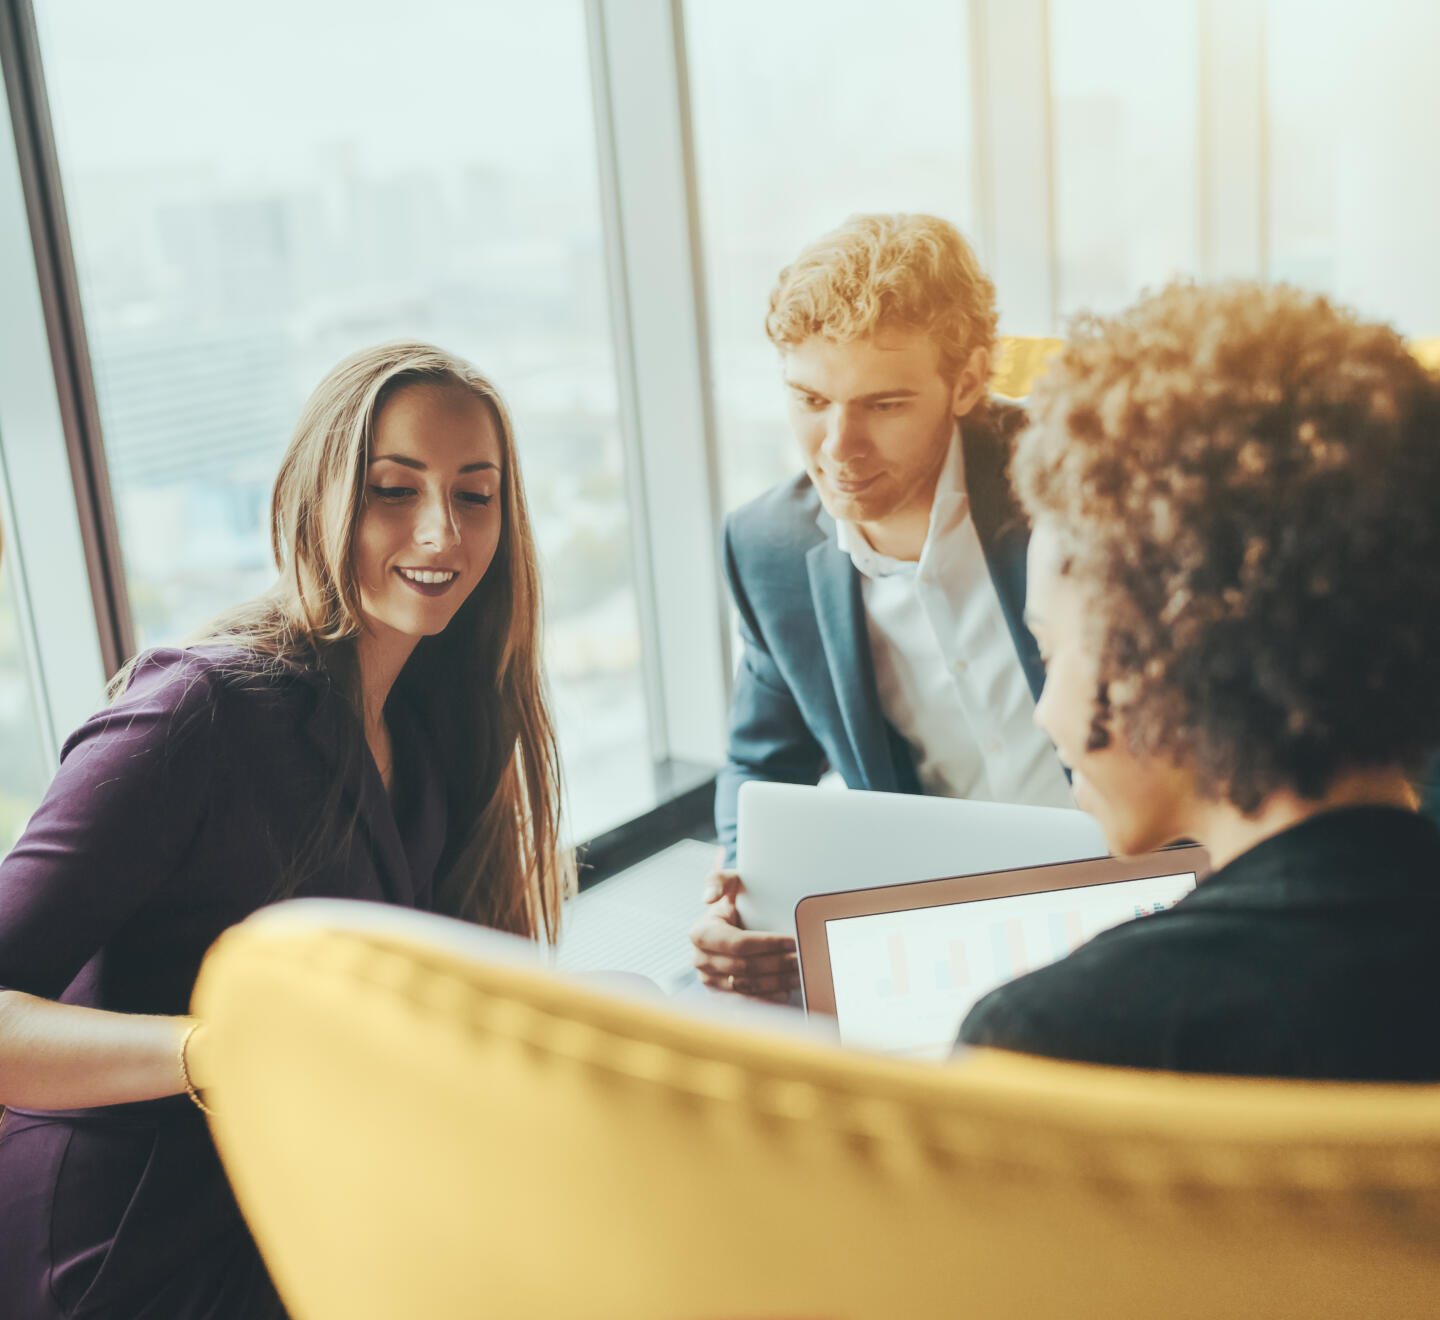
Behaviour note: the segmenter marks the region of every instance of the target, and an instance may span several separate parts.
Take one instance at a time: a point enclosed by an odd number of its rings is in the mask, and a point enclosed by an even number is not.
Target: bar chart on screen
[[[842,1042],[901,1054],[940,1058],[949,1052],[964,1015],[978,998],[1002,983],[1067,955],[1103,930],[1169,908],[1194,887],[1194,875],[1189,873],[832,920],[825,925]]]

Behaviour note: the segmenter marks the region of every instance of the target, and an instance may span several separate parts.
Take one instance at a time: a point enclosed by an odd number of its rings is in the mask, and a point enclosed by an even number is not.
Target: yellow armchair
[[[362,904],[309,901],[269,908],[225,935],[205,960],[193,1007],[212,1024],[213,1131],[243,1210],[295,1320],[614,1317],[618,1320],[952,1317],[1228,1318],[1432,1317],[1440,1310],[1440,1088],[1285,1083],[1140,1074],[983,1052],[944,1068],[844,1051],[818,1039],[678,1013],[663,1000],[628,999],[561,978],[516,952],[512,939],[438,918]]]
[[[1411,353],[1431,374],[1440,374],[1440,337],[1411,340],[1408,346]]]
[[[997,361],[992,373],[990,391],[994,395],[1011,400],[1020,400],[1028,394],[1035,380],[1043,371],[1048,358],[1064,346],[1064,340],[1059,338],[1006,336],[997,340]]]

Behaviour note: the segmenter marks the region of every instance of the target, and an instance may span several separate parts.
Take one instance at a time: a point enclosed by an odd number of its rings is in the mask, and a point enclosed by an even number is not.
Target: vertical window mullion
[[[607,222],[613,226],[610,266],[618,316],[625,321],[619,347],[629,364],[620,374],[629,389],[629,466],[638,492],[633,507],[645,524],[635,537],[644,554],[650,591],[642,594],[652,702],[659,710],[666,759],[713,764],[722,752],[729,677],[729,639],[718,562],[718,499],[698,220],[679,0],[591,0],[589,12],[598,58],[603,62],[602,153],[607,171]]]
[[[40,282],[32,255],[31,222],[8,98],[0,106],[0,286],[7,292],[0,304],[0,517],[5,523],[4,570],[15,585],[19,622],[49,770],[53,771],[63,737],[89,714],[100,699],[107,670],[96,609],[92,608],[91,577],[56,384]],[[3,10],[6,91],[13,94],[13,14]]]
[[[977,152],[987,186],[983,201],[990,273],[997,287],[1001,334],[1042,335],[1055,333],[1057,293],[1050,92],[1048,7],[1045,0],[973,0],[976,41],[973,58],[978,71]]]
[[[1263,278],[1266,274],[1267,217],[1266,130],[1267,111],[1264,90],[1264,6],[1244,0],[1199,0],[1199,103],[1197,117],[1200,149],[1201,277],[1208,280]]]
[[[113,674],[134,651],[134,635],[105,458],[78,281],[32,7],[26,0],[13,0],[1,6],[0,45],[14,150],[13,169],[27,217],[30,241],[5,256],[7,262],[27,247],[35,254],[31,283],[39,296],[72,487],[102,663],[107,674]]]

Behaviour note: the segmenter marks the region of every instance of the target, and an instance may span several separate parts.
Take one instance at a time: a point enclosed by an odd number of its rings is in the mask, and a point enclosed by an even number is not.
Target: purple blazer
[[[297,666],[245,671],[242,652],[213,649],[156,651],[145,657],[124,697],[89,720],[66,742],[59,771],[23,836],[0,866],[0,987],[116,1012],[185,1014],[202,957],[219,933],[269,902],[304,845],[337,770],[337,736],[351,714],[321,674]],[[229,1190],[202,1116],[184,1095],[157,1101],[65,1112],[7,1111],[0,1123],[0,1309],[6,1320],[56,1320],[81,1315],[99,1320],[247,1320],[283,1314]],[[347,848],[296,892],[429,908],[436,867],[447,840],[443,787],[417,721],[391,709],[398,795],[393,805],[369,756],[344,785],[344,808],[360,814]]]

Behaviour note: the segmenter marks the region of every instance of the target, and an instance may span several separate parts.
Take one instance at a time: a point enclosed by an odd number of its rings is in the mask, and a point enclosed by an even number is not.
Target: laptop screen
[[[917,1058],[943,1058],[952,1051],[960,1024],[974,1003],[991,989],[1019,975],[1059,959],[1101,931],[1172,906],[1195,887],[1196,872],[1182,873],[832,919],[824,922],[840,1037],[843,1044]]]

